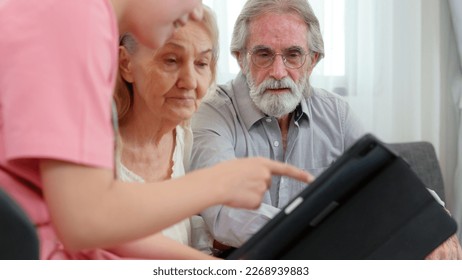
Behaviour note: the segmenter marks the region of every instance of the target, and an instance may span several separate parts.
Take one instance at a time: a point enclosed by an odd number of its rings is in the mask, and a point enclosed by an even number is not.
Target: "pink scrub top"
[[[0,186],[22,206],[38,230],[40,241],[40,254],[42,259],[109,259],[118,257],[104,250],[90,250],[74,253],[67,252],[62,246],[50,222],[49,212],[41,194],[42,184],[39,171],[39,159],[53,159],[102,168],[113,169],[114,135],[111,120],[111,102],[117,67],[117,44],[118,33],[116,21],[112,7],[108,0],[3,0],[0,5],[0,110]],[[26,180],[36,185],[36,191],[21,181]],[[19,180],[10,174],[16,174]]]

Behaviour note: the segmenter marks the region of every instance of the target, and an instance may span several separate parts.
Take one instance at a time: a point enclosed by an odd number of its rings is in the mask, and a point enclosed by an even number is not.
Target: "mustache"
[[[290,91],[296,90],[297,86],[295,82],[291,79],[288,77],[286,77],[281,80],[277,80],[273,78],[269,78],[264,81],[260,84],[259,88],[264,90],[269,89],[286,89],[288,88],[292,90]]]

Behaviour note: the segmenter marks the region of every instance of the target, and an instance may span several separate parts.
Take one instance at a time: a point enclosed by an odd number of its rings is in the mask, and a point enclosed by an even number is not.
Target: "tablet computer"
[[[241,247],[231,253],[227,259],[422,259],[456,232],[457,225],[447,212],[428,191],[426,187],[403,159],[387,148],[385,144],[372,135],[367,133],[351,147],[332,165],[295,198]]]

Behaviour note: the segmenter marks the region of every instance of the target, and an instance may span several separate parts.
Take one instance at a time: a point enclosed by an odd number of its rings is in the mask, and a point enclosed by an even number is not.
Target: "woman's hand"
[[[263,195],[271,183],[271,179],[272,175],[287,176],[308,183],[313,181],[314,177],[308,173],[291,165],[259,157],[254,158],[249,158],[232,160],[224,162],[198,172],[207,172],[208,174],[201,175],[204,180],[204,184],[213,188],[217,188],[221,191],[222,203],[230,207],[254,209],[258,208],[262,200]]]

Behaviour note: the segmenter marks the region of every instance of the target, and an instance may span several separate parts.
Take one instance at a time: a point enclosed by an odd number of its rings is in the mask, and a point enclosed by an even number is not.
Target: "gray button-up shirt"
[[[321,89],[311,88],[305,89],[311,91],[310,97],[304,99],[293,113],[288,132],[286,152],[284,152],[281,132],[276,118],[267,116],[255,106],[249,95],[249,89],[243,75],[239,74],[234,80],[218,88],[217,92],[206,98],[193,118],[192,124],[194,139],[191,162],[191,170],[210,166],[226,160],[237,158],[259,156],[291,164],[303,169],[317,176],[333,163],[345,150],[364,134],[363,128],[344,99],[338,96]],[[306,184],[286,177],[273,176],[272,183],[265,195],[261,207],[256,211],[238,209],[222,206],[214,206],[201,213],[209,228],[216,239],[222,243],[236,247],[240,246],[255,233],[284,206],[307,186]]]

